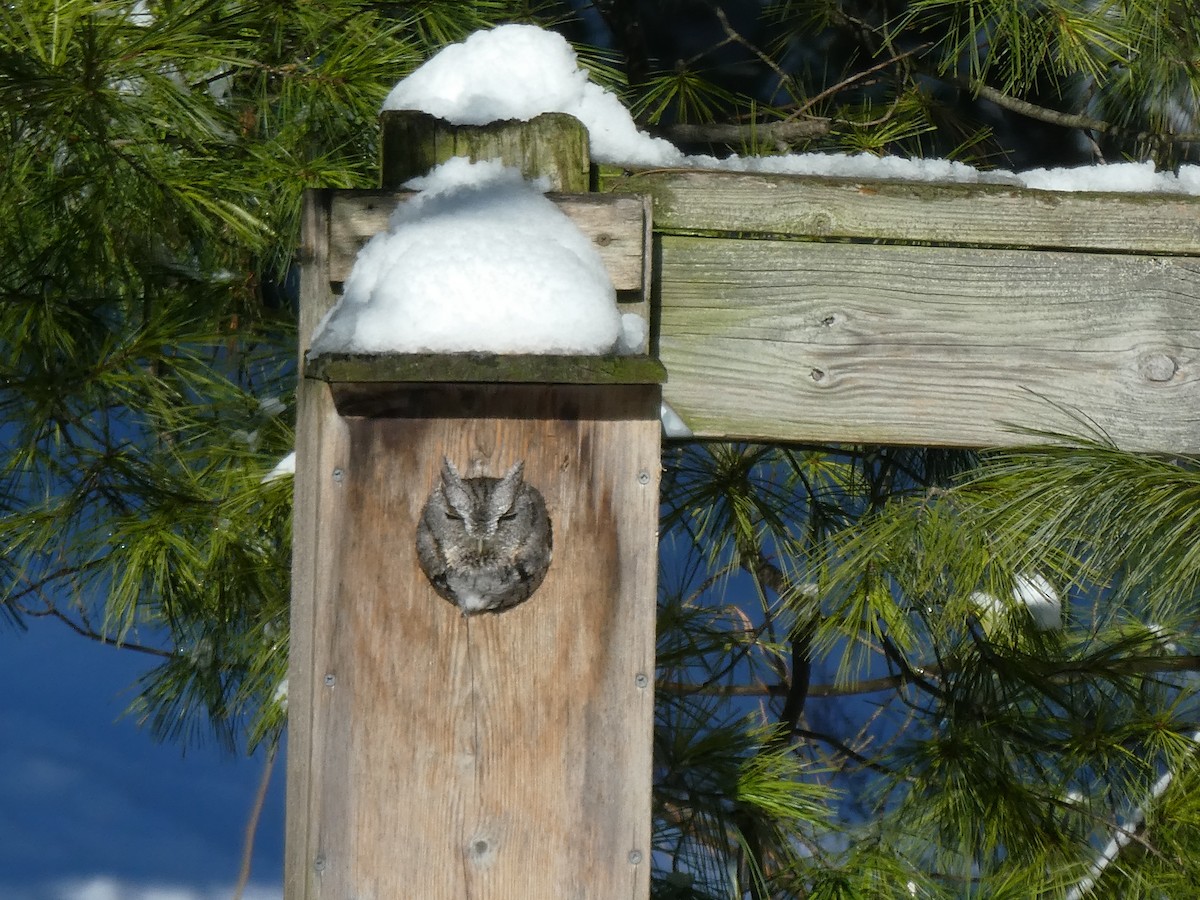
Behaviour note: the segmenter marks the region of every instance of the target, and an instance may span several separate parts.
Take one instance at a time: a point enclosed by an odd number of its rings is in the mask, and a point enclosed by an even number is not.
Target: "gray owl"
[[[523,480],[523,462],[518,462],[502,477],[462,477],[450,460],[444,458],[440,483],[434,488],[423,509],[417,532],[417,553],[420,566],[439,595],[459,606],[464,616],[506,609],[526,600],[542,582],[551,561],[552,539],[551,525],[541,493]]]

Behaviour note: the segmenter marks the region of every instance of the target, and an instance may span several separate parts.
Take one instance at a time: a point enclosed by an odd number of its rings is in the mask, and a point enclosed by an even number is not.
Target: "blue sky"
[[[123,712],[132,698],[132,684],[155,660],[93,643],[56,622],[32,620],[26,633],[0,625],[0,820],[0,898],[12,900],[229,900],[237,878],[245,824],[262,771],[263,758],[231,758],[214,744],[188,748],[185,756],[177,745],[159,744]],[[284,760],[280,755],[258,832],[251,884],[243,900],[276,900],[281,896],[284,805]]]

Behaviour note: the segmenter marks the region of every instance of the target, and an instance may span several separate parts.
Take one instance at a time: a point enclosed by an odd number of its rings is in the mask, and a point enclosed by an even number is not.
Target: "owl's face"
[[[447,519],[459,524],[466,534],[472,538],[483,539],[496,535],[504,522],[513,522],[517,518],[516,501],[522,486],[523,463],[519,462],[501,478],[480,477],[463,480],[451,462],[447,460],[443,463],[441,491],[446,502],[444,511]]]
[[[463,609],[464,615],[507,608],[524,600],[538,587],[549,565],[552,551],[552,529],[541,493],[523,481],[523,463],[518,462],[502,477],[462,477],[448,458],[442,465],[441,479],[426,503],[417,532],[418,561],[437,592]]]

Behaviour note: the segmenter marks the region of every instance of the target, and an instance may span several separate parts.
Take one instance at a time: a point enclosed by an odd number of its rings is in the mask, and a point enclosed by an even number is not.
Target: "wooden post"
[[[589,190],[590,174],[587,131],[577,119],[564,113],[545,113],[527,122],[512,120],[501,121],[482,126],[457,126],[419,111],[385,111],[382,116],[381,187],[397,188],[410,178],[424,173],[451,157],[462,156],[476,161],[494,159],[520,169],[527,178],[547,178],[553,191],[581,192]]]
[[[285,893],[287,900],[391,900],[395,898],[646,898],[649,888],[651,775],[661,366],[645,360],[465,356],[302,360],[298,423]],[[527,601],[505,612],[467,617],[436,593],[417,565],[416,531],[423,504],[436,484],[443,456],[466,474],[502,475],[516,461],[545,499],[553,530],[553,559],[543,584]],[[301,350],[307,348],[314,325],[334,301],[330,287],[346,263],[330,256],[337,193],[317,191],[306,198],[303,244]],[[393,186],[404,179],[385,163]]]

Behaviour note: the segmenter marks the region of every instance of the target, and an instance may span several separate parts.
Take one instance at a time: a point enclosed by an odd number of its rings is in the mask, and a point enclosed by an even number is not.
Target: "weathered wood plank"
[[[685,171],[653,171],[605,179],[605,189],[652,195],[655,231],[765,234],[829,240],[887,241],[968,246],[1097,250],[1133,253],[1200,255],[1200,197],[1187,196],[1048,192],[998,185],[966,185],[889,181],[870,182],[818,177]]]
[[[645,273],[645,235],[649,203],[644,197],[613,194],[552,194],[547,194],[578,227],[592,239],[618,291],[642,291]],[[337,283],[344,282],[353,266],[358,251],[370,237],[386,228],[388,219],[398,202],[412,196],[412,191],[339,191],[333,195],[329,258],[330,281]]]
[[[590,188],[590,164],[588,135],[583,123],[568,114],[552,112],[541,114],[528,121],[514,120],[496,121],[481,125],[459,125],[416,110],[385,110],[381,115],[381,187],[398,188],[412,177],[423,174],[452,157],[465,157],[475,161],[495,159],[521,170],[527,178],[546,178],[552,190],[582,192]]]
[[[646,897],[649,873],[651,746],[659,447],[657,386],[622,387],[625,411],[606,420],[577,417],[579,391],[606,392],[611,388],[547,388],[525,417],[348,419],[351,451],[341,481],[345,526],[327,534],[321,562],[338,574],[332,592],[321,600],[333,617],[316,683],[328,713],[317,739],[326,767],[315,775],[322,865],[314,897],[518,898],[532,900]],[[467,618],[436,594],[417,566],[415,528],[444,453],[466,471],[502,472],[517,459],[525,461],[525,479],[543,492],[552,522],[555,556],[544,582],[528,601],[504,613]],[[502,408],[504,387],[480,387],[479,409]]]
[[[301,295],[299,323],[300,369],[297,397],[297,460],[294,484],[293,567],[289,658],[287,788],[284,892],[288,900],[315,900],[320,894],[323,829],[339,830],[344,824],[339,820],[325,821],[321,807],[322,771],[345,767],[338,758],[341,748],[324,740],[329,726],[327,698],[315,692],[315,679],[328,668],[334,609],[322,599],[331,596],[339,574],[328,558],[328,540],[344,531],[346,507],[339,477],[334,476],[345,467],[349,443],[345,421],[338,415],[325,384],[304,378],[304,353],[314,328],[335,299],[328,290],[328,238],[331,191],[310,191],[305,194],[301,252]]]
[[[1125,448],[1186,453],[1200,452],[1200,260],[1078,253],[735,240],[662,236],[660,249],[661,357],[670,374],[664,397],[699,437],[978,446],[1005,445],[1030,441],[1015,426],[1083,433],[1087,425],[1067,412],[1075,409]]]

